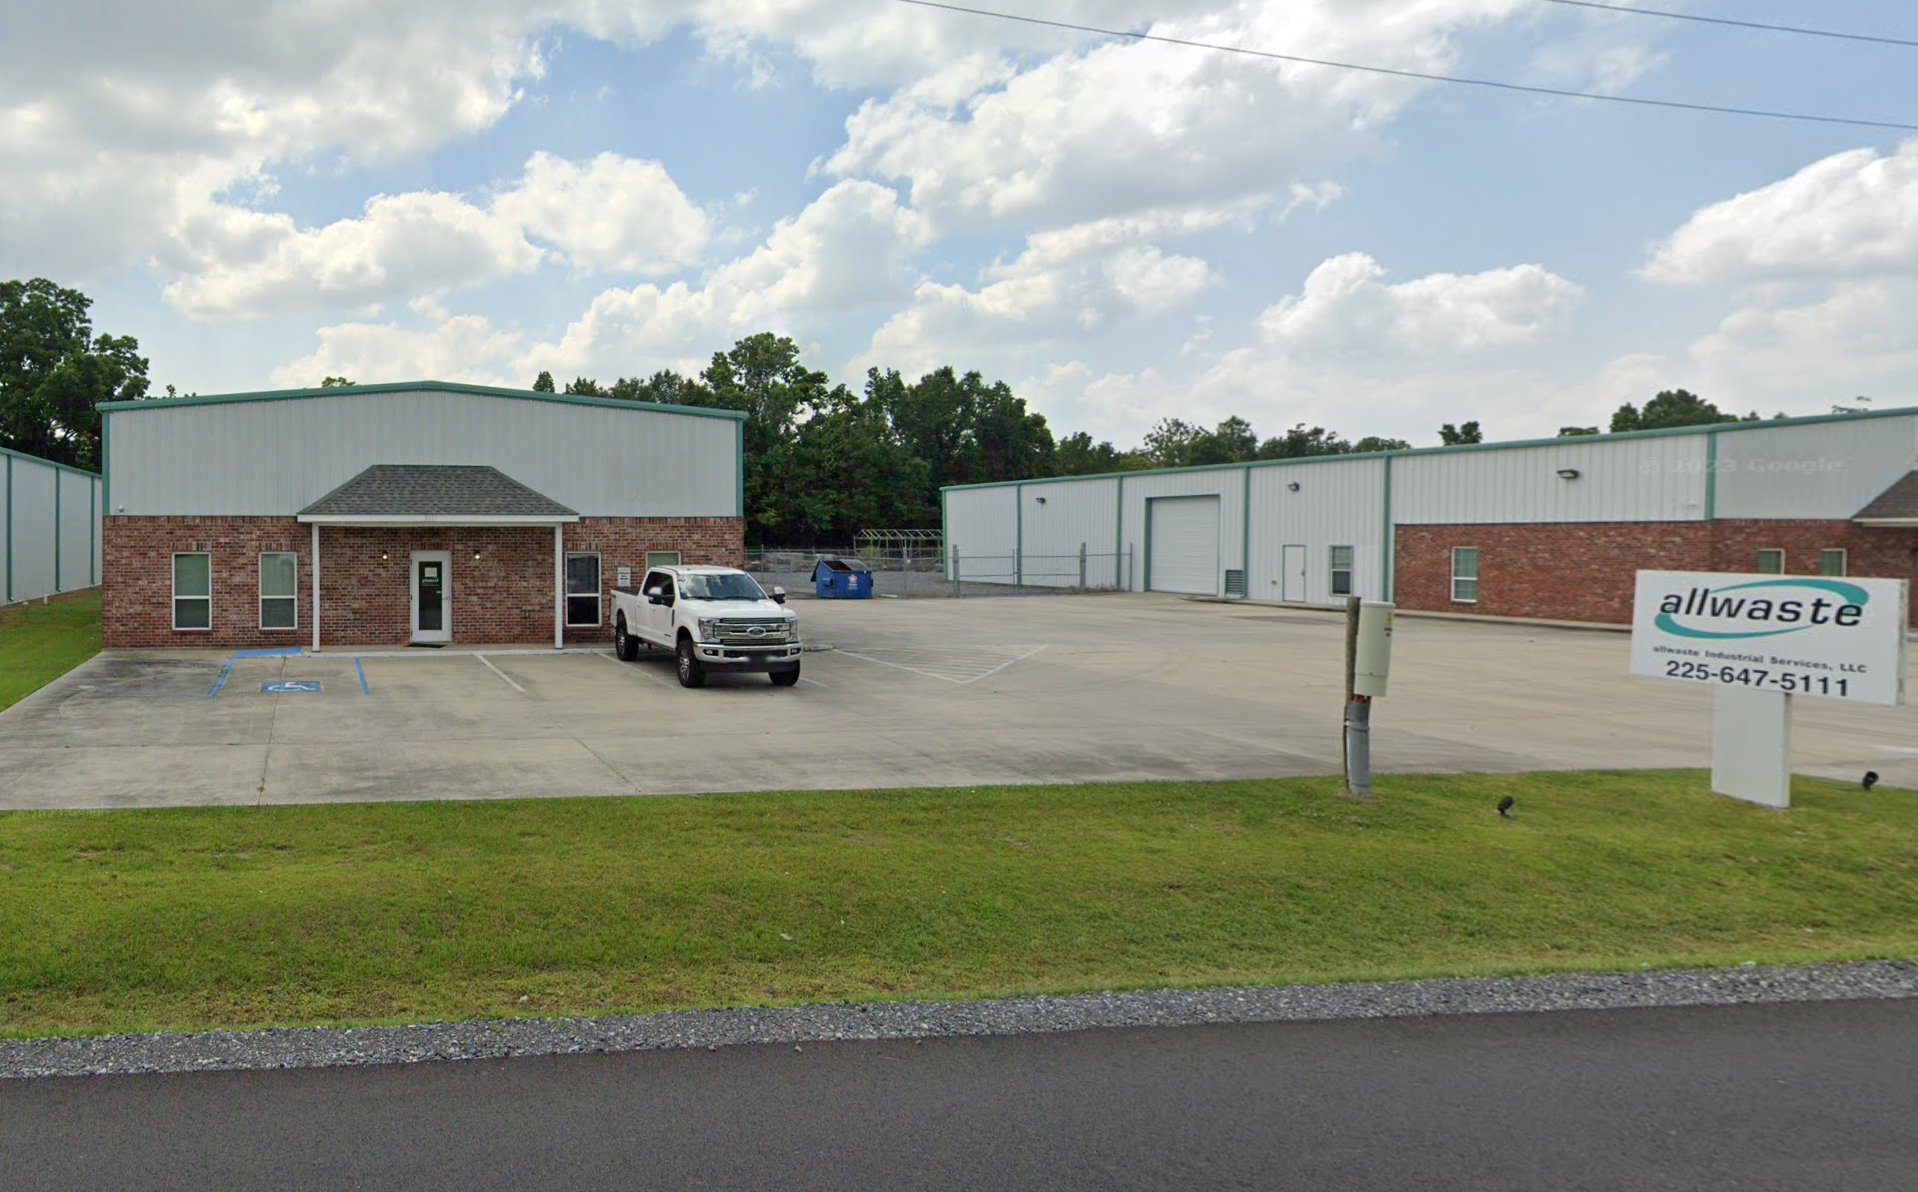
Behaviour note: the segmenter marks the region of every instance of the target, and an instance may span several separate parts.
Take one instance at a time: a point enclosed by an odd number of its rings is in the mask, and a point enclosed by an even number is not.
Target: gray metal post
[[[1087,544],[1082,542],[1079,551],[1078,591],[1085,592],[1087,584]]]
[[[954,598],[962,596],[961,577],[961,556],[959,548],[954,546],[951,551],[951,565],[953,589]]]
[[[1351,595],[1347,600],[1344,671],[1344,763],[1347,791],[1367,798],[1372,794],[1369,746],[1369,724],[1370,698],[1354,694],[1355,675],[1361,599]]]

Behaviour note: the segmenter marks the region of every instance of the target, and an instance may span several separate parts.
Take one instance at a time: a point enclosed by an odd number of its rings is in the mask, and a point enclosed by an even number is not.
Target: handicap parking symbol
[[[277,694],[292,693],[316,693],[320,691],[321,685],[319,681],[277,681],[264,683],[261,689],[263,693]]]

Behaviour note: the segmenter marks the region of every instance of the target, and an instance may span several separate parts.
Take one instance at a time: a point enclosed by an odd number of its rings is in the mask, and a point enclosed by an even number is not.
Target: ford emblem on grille
[[[747,630],[749,636],[758,637],[762,637],[768,632],[765,626],[759,625],[754,625]]]

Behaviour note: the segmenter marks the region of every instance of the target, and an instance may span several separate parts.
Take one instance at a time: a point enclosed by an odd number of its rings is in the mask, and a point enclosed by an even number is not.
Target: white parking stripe
[[[516,691],[524,694],[526,690],[497,667],[483,654],[475,654],[474,656]]]
[[[800,681],[815,686],[823,688],[827,688],[829,686],[805,676],[801,676]]]
[[[649,667],[635,665],[630,667],[612,654],[605,651],[594,651],[595,654],[620,667],[642,676],[660,685],[671,687],[675,685],[661,677]]]

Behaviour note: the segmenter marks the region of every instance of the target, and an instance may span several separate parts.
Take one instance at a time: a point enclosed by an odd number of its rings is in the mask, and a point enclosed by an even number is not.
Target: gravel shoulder
[[[1050,1033],[1110,1028],[1829,1001],[1918,998],[1918,959],[1854,963],[1395,982],[1139,991],[986,1000],[819,1004],[772,1008],[735,1008],[602,1017],[499,1019],[348,1028],[308,1027],[0,1040],[0,1079],[350,1066],[808,1042]]]

